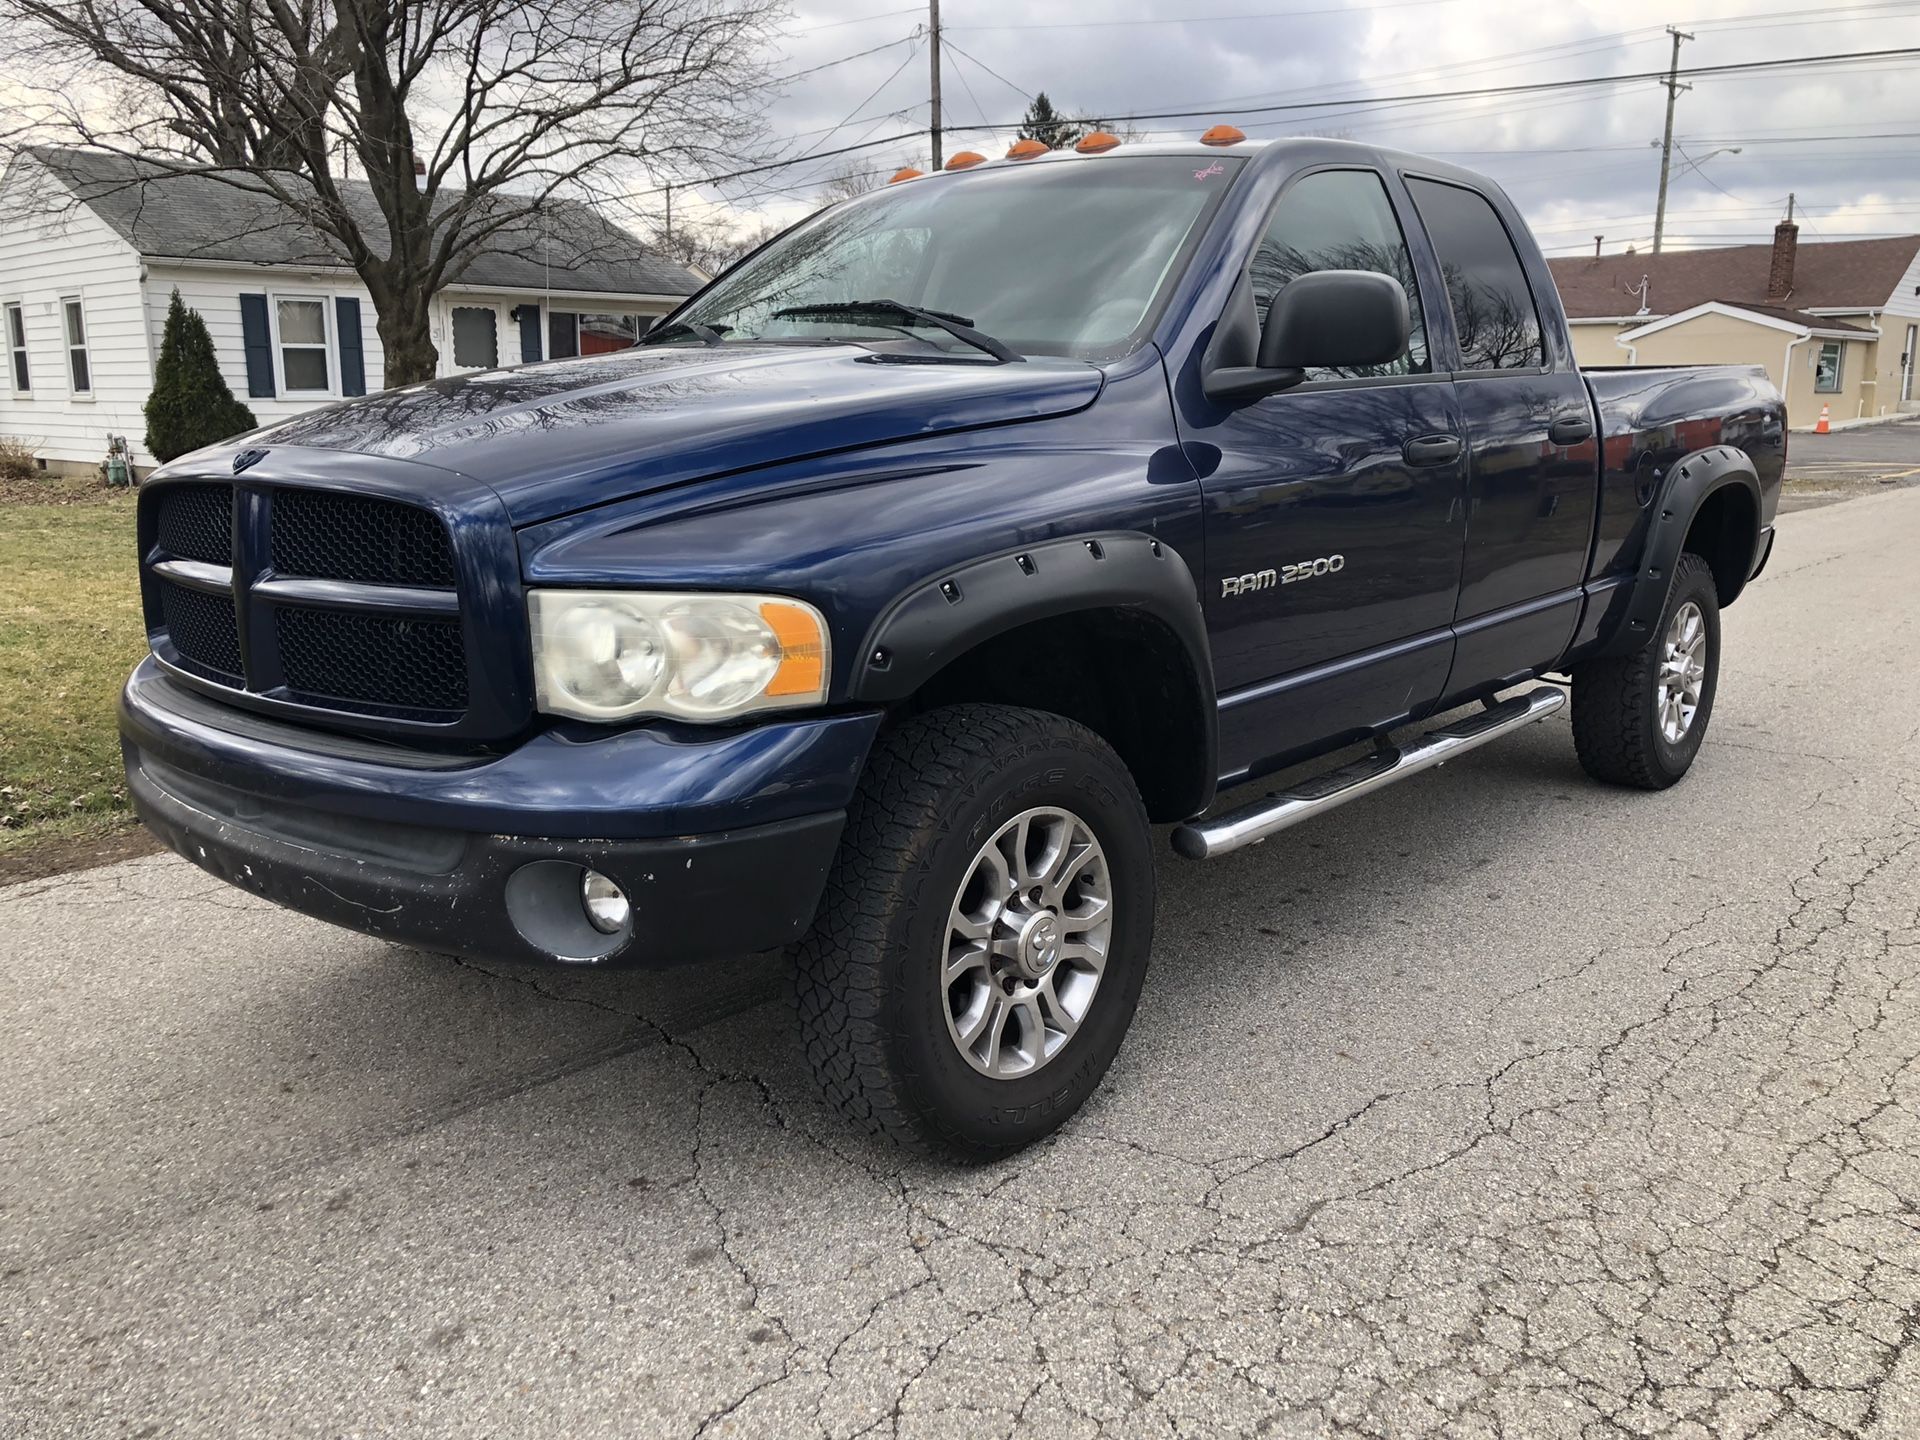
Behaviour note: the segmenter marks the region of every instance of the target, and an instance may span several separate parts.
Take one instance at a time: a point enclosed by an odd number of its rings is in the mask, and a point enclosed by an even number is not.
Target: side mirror
[[[1272,301],[1261,334],[1255,367],[1224,367],[1207,376],[1204,387],[1210,399],[1243,401],[1274,393],[1300,383],[1312,368],[1359,368],[1389,363],[1405,353],[1411,330],[1409,302],[1402,285],[1390,276],[1368,271],[1323,271],[1303,275],[1289,282]]]

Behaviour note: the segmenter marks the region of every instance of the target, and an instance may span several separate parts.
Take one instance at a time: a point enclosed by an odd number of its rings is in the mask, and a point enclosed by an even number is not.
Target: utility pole
[[[938,172],[942,167],[941,32],[939,0],[929,0],[930,61],[931,65],[930,110],[931,170]]]
[[[1693,35],[1669,25],[1668,32],[1673,38],[1669,76],[1661,83],[1668,89],[1659,186],[1652,250],[1656,255],[1662,250],[1673,142],[1675,108],[1678,94],[1693,87],[1678,82],[1680,48],[1683,41],[1694,39]]]

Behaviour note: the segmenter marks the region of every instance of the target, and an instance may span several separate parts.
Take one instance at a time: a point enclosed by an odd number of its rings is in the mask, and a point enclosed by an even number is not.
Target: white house
[[[141,469],[157,463],[145,449],[143,415],[172,291],[206,319],[226,382],[264,424],[383,386],[382,352],[371,299],[354,274],[299,217],[272,200],[208,175],[168,173],[110,153],[42,148],[20,153],[0,178],[0,331],[7,353],[0,393],[0,435],[24,443],[49,471],[91,469],[106,456],[110,435],[126,436]],[[576,202],[545,205],[536,221],[503,232],[433,304],[432,326],[443,375],[624,348],[702,283],[694,274]],[[377,225],[377,210],[367,187],[354,185],[348,199]]]

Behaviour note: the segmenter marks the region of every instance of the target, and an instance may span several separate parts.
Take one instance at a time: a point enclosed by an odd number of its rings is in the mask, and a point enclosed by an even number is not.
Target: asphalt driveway
[[[1769,573],[1727,618],[1724,680],[1708,744],[1686,783],[1653,797],[1597,788],[1577,770],[1563,716],[1267,844],[1204,867],[1165,859],[1154,965],[1134,1030],[1101,1095],[1051,1143],[986,1170],[907,1162],[854,1136],[813,1099],[770,958],[662,975],[492,970],[378,944],[262,905],[166,855],[0,890],[0,1432],[23,1436],[1181,1436],[1916,1436],[1920,1421],[1920,492],[1895,489],[1786,518]]]

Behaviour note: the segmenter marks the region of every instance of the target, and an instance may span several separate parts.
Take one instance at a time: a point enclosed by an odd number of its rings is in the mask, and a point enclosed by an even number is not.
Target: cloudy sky
[[[1665,90],[1652,80],[1474,98],[1412,101],[1397,97],[1659,71],[1670,58],[1669,22],[1695,34],[1682,48],[1683,68],[1920,46],[1920,0],[1812,0],[1792,9],[1782,0],[1113,0],[1101,6],[1045,6],[1004,0],[944,0],[946,122],[957,129],[949,145],[1001,154],[1032,92],[1044,91],[1064,110],[1106,116],[1200,109],[1208,118],[1141,123],[1152,135],[1195,136],[1212,119],[1232,120],[1254,136],[1331,132],[1443,156],[1493,175],[1516,199],[1551,254],[1590,251],[1598,233],[1609,252],[1651,240]],[[1679,102],[1668,245],[1732,244],[1767,237],[1794,192],[1804,240],[1920,232],[1920,57],[1904,56],[1745,75],[1697,76]],[[926,11],[877,0],[793,0],[781,66],[792,78],[770,113],[778,154],[794,158],[925,128],[927,117]],[[822,180],[841,166],[882,174],[925,155],[925,143],[908,141],[807,163],[694,194],[741,217],[790,220],[812,208]],[[1260,111],[1255,107],[1325,102],[1310,110]]]

